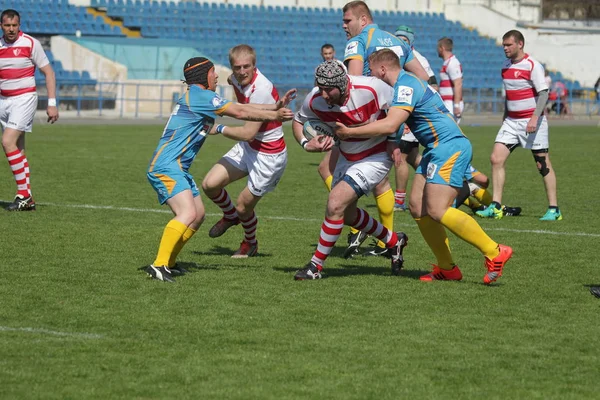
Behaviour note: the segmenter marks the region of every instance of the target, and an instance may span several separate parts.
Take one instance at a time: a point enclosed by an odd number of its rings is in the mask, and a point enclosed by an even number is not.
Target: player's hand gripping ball
[[[333,137],[335,140],[334,130],[333,128],[319,120],[309,120],[304,123],[303,128],[303,134],[307,140],[311,140],[313,137],[323,135]]]

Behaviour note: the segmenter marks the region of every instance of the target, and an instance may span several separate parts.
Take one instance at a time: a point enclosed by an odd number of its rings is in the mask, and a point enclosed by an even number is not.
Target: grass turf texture
[[[495,240],[513,246],[515,253],[498,284],[483,286],[483,260],[477,251],[450,234],[451,245],[465,278],[462,282],[421,283],[418,278],[434,260],[408,213],[395,213],[396,228],[409,234],[404,276],[391,277],[387,259],[361,257],[350,260],[340,258],[346,240],[343,235],[325,267],[326,279],[314,282],[294,282],[292,274],[309,260],[317,241],[327,194],[315,169],[322,156],[303,152],[288,132],[289,166],[277,190],[258,203],[259,256],[244,261],[230,258],[244,236],[239,225],[217,240],[208,238],[208,230],[220,218],[217,207],[205,199],[208,219],[178,258],[192,271],[172,285],[150,280],[136,269],[153,261],[162,231],[170,216],[156,203],[156,196],[146,180],[145,170],[163,127],[77,126],[39,126],[27,137],[33,192],[39,205],[36,213],[0,213],[4,233],[0,248],[2,306],[0,310],[0,398],[112,398],[282,399],[287,398],[389,399],[406,398],[598,398],[599,304],[585,286],[600,283],[597,261],[600,220],[596,205],[597,190],[594,174],[600,167],[596,152],[600,143],[597,128],[552,128],[552,160],[557,172],[560,205],[566,219],[557,223],[537,221],[547,208],[543,185],[530,153],[519,149],[508,159],[505,203],[523,207],[522,217],[478,221]],[[210,137],[191,168],[197,182],[233,143],[221,137]],[[489,175],[489,153],[497,128],[464,128],[474,143],[474,165]],[[14,196],[14,181],[6,163],[0,170],[0,192],[6,201]],[[245,182],[237,182],[229,188],[234,200]],[[372,197],[360,201],[375,216]],[[83,208],[81,205],[124,207],[133,209]]]

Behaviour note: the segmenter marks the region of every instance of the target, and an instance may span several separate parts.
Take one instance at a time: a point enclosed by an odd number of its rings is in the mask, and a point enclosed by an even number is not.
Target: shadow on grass
[[[595,296],[596,298],[600,298],[600,284],[586,284],[588,285],[584,285],[584,287],[588,287],[591,294]]]
[[[200,251],[196,250],[192,253],[201,256],[228,256],[230,257],[238,250],[227,247],[219,246],[213,246],[212,248],[205,251]],[[260,252],[260,247],[258,253],[251,258],[272,257],[272,254],[264,253]]]
[[[323,279],[345,277],[349,276],[370,275],[391,276],[391,271],[390,267],[376,267],[360,265],[352,265],[346,264],[341,266],[341,268],[324,269],[323,275]],[[400,273],[399,278],[419,279],[419,277],[431,271],[415,270],[402,270]],[[273,270],[289,273],[298,271],[304,267],[302,265],[297,267],[274,267]]]

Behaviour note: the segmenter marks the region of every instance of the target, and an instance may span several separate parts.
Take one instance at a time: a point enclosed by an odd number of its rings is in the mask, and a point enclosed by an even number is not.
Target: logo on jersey
[[[17,48],[18,49],[13,49],[13,53],[15,56],[19,56],[21,52],[21,49]]]
[[[378,38],[377,40],[381,46],[388,47],[392,47],[394,44],[391,38]]]
[[[219,97],[219,95],[215,94],[215,97],[213,97],[212,102],[213,107],[216,109],[220,109],[224,104],[225,106],[226,100]]]
[[[351,41],[353,42],[349,42],[346,47],[345,54],[346,56],[359,53],[358,52],[358,41]]]
[[[407,103],[411,104],[412,103],[413,91],[414,93],[413,88],[405,86],[399,86],[398,88],[396,102],[401,103]]]
[[[432,163],[429,163],[427,167],[427,179],[433,179],[437,170],[437,165]]]

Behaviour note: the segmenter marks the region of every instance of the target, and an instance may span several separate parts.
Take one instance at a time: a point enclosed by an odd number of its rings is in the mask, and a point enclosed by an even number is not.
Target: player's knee
[[[446,213],[447,209],[436,208],[432,208],[427,210],[427,214],[436,222],[440,222],[444,214]]]
[[[327,205],[327,213],[329,217],[339,217],[340,215],[344,215],[345,208],[342,202],[337,201],[333,200],[334,201],[329,201]]]
[[[545,156],[540,156],[536,154],[534,154],[534,159],[536,163],[537,168],[542,177],[543,177],[547,176],[550,172],[550,170],[549,166],[547,162],[547,157]]]
[[[192,223],[188,226],[190,226],[194,229],[198,229],[203,223],[205,219],[205,212],[203,211],[199,211],[197,210],[194,218]]]
[[[493,167],[494,166],[500,166],[504,164],[504,158],[494,152],[493,152],[490,157],[490,161]]]
[[[409,211],[412,217],[414,218],[418,218],[422,217],[421,212],[422,211],[421,206],[420,204],[414,204],[411,202],[409,202]]]

